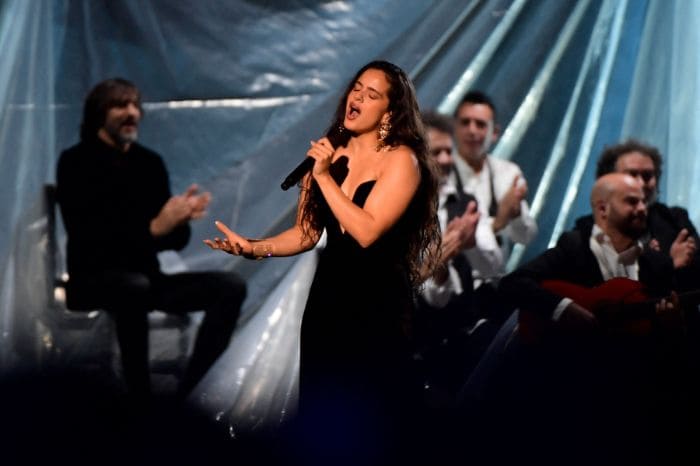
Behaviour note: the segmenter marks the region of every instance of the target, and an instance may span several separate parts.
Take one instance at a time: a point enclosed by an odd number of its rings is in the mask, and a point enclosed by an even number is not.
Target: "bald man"
[[[613,173],[598,178],[592,190],[590,199],[594,223],[585,231],[573,230],[563,233],[556,245],[502,279],[498,290],[520,310],[519,336],[500,374],[506,382],[494,382],[493,404],[505,418],[498,425],[515,425],[516,441],[542,442],[539,451],[551,452],[553,464],[571,464],[572,451],[586,455],[579,464],[606,464],[618,455],[629,455],[617,459],[639,465],[668,446],[667,439],[654,430],[654,426],[671,424],[675,429],[680,403],[670,408],[667,402],[670,397],[660,395],[672,384],[675,393],[680,393],[683,385],[665,383],[684,369],[666,363],[668,339],[656,338],[668,329],[657,324],[671,321],[664,318],[675,312],[677,301],[668,299],[673,289],[673,263],[669,255],[644,246],[640,239],[646,228],[647,212],[642,183],[628,174]],[[561,280],[589,290],[615,277],[622,277],[641,282],[662,319],[654,321],[651,332],[639,336],[601,331],[607,327],[593,312],[561,293],[553,292],[541,285],[544,280]],[[526,324],[525,316],[533,316],[548,327],[539,339],[524,345]],[[670,422],[657,424],[663,418]]]
[[[634,139],[629,139],[624,142],[606,147],[600,156],[597,163],[596,178],[609,173],[626,173],[641,181],[647,206],[647,227],[641,238],[642,242],[671,256],[673,260],[677,284],[680,291],[694,290],[700,287],[700,255],[696,254],[697,247],[700,243],[700,238],[694,225],[690,220],[686,209],[676,206],[669,206],[657,200],[662,167],[662,156],[657,148]],[[574,229],[589,229],[594,221],[591,214],[577,218]]]
[[[500,290],[511,299],[514,306],[527,309],[555,322],[556,326],[565,331],[583,331],[594,328],[597,324],[595,316],[589,311],[568,298],[544,289],[539,284],[544,280],[561,280],[589,288],[615,277],[624,277],[642,282],[649,294],[660,299],[668,296],[675,285],[672,280],[673,264],[669,256],[649,248],[644,248],[640,239],[646,228],[647,211],[642,183],[630,175],[619,173],[612,173],[599,177],[591,191],[591,205],[594,222],[587,230],[575,230],[564,233],[554,248],[550,249],[504,278]]]

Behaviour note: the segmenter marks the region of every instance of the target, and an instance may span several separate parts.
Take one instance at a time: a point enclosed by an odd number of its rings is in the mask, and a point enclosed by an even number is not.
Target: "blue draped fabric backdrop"
[[[509,268],[543,250],[580,215],[586,213],[596,158],[604,146],[631,135],[659,147],[666,158],[660,199],[687,207],[697,223],[700,212],[691,200],[698,189],[698,61],[697,2],[678,0],[480,0],[229,1],[169,2],[61,0],[45,1],[6,0],[0,4],[0,268],[0,371],[37,363],[26,356],[41,351],[43,331],[34,324],[46,310],[50,281],[46,269],[46,218],[41,186],[53,182],[57,153],[77,141],[83,98],[95,82],[115,75],[131,79],[142,89],[145,105],[140,141],[161,153],[170,169],[172,189],[177,193],[195,181],[215,195],[208,218],[194,224],[192,242],[175,260],[188,269],[225,268],[237,270],[250,284],[239,334],[255,342],[286,341],[287,354],[274,365],[277,375],[266,378],[267,404],[259,416],[276,416],[282,409],[293,391],[294,333],[314,255],[252,263],[210,252],[200,241],[214,233],[213,219],[220,219],[247,236],[260,236],[281,230],[293,220],[297,192],[279,190],[279,183],[304,155],[309,140],[323,134],[342,88],[357,68],[374,58],[385,58],[403,67],[415,81],[421,106],[451,113],[464,90],[477,87],[494,96],[503,133],[494,155],[517,161],[529,183],[529,198],[541,229],[538,238],[526,248],[515,248]],[[260,393],[260,383],[242,393],[247,374],[273,373],[257,366],[259,350],[242,353],[228,352],[202,386],[199,396],[213,410],[240,414],[253,404],[250,393]],[[284,332],[270,333],[283,312],[294,321]]]

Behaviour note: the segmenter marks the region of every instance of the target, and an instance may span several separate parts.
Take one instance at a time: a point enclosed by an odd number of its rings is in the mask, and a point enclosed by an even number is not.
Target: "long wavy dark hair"
[[[333,136],[332,141],[335,147],[346,146],[352,134],[343,128],[347,98],[359,78],[366,70],[373,69],[383,71],[389,84],[388,94],[391,130],[384,141],[388,147],[407,146],[412,150],[418,162],[420,173],[420,183],[408,208],[402,218],[408,222],[404,262],[407,267],[410,281],[415,288],[421,283],[420,272],[422,266],[427,265],[430,270],[435,266],[441,240],[439,225],[437,218],[437,194],[438,178],[434,162],[429,155],[426,139],[414,88],[410,80],[402,69],[388,61],[372,61],[361,68],[349,82],[338,103],[333,120],[327,133]],[[306,197],[301,209],[301,225],[306,238],[310,238],[324,228],[329,214],[325,200],[316,182],[312,180]]]

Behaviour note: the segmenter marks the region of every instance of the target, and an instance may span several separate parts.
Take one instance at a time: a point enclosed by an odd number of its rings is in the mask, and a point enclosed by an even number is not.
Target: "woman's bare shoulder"
[[[406,180],[416,177],[420,177],[419,170],[420,172],[418,161],[413,150],[410,147],[403,145],[393,147],[384,152],[380,170],[380,177],[393,178],[397,177]]]
[[[386,159],[392,163],[396,163],[417,162],[416,155],[410,147],[402,145],[392,147],[385,152],[387,156]]]
[[[392,165],[398,165],[417,166],[418,162],[415,154],[413,150],[409,147],[405,145],[400,145],[391,148],[385,152],[386,157],[385,158],[387,164]]]

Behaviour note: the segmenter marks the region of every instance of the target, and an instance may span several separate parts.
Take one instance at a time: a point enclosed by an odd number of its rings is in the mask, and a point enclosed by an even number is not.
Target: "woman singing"
[[[413,290],[419,284],[421,264],[434,262],[433,252],[440,241],[436,212],[437,181],[428,155],[414,89],[406,74],[398,67],[385,61],[374,61],[362,67],[348,85],[338,105],[331,128],[340,130],[334,147],[327,137],[311,142],[307,155],[315,160],[312,171],[301,182],[297,219],[293,227],[273,237],[253,240],[242,237],[220,222],[215,225],[226,237],[203,241],[211,248],[254,259],[273,256],[288,256],[310,250],[326,229],[327,243],[321,254],[302,320],[300,374],[300,427],[306,432],[342,440],[343,445],[368,452],[393,441],[404,416],[416,406],[406,406],[411,397],[409,335],[413,304]]]

